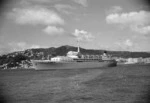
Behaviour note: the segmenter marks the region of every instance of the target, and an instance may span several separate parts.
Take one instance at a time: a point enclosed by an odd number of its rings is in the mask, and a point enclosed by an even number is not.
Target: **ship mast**
[[[78,48],[77,52],[80,53],[80,51],[79,40],[77,40]]]

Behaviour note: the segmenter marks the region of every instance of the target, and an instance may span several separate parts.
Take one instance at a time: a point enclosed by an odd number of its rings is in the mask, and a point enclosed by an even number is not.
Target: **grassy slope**
[[[77,70],[57,70],[45,71],[23,70],[16,70],[0,71],[0,89],[1,95],[0,99],[6,100],[7,102],[12,103],[17,103],[15,102],[22,103],[28,103],[26,102],[35,103],[90,103],[144,103],[148,103],[148,95],[150,87],[150,65],[141,66],[139,65],[126,66],[128,65],[124,66],[119,66],[112,68],[93,69]]]

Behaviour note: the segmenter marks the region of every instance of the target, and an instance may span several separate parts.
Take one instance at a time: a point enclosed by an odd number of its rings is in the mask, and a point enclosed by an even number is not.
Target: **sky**
[[[150,52],[150,17],[150,10],[149,6],[150,6],[148,2],[143,2],[139,0],[4,0],[0,5],[0,54],[11,53],[9,52],[25,50],[32,48],[41,48],[58,47],[64,45],[77,46],[77,41],[79,41],[81,47],[88,49],[97,49],[97,50],[101,49],[117,51],[141,51]]]

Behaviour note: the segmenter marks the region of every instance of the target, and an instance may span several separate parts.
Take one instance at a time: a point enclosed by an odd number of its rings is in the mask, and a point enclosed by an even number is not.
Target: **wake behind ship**
[[[58,56],[54,57],[49,60],[32,60],[33,65],[35,68],[35,70],[40,70],[57,69],[75,69],[92,68],[109,67],[116,66],[117,64],[117,63],[113,58],[112,60],[111,56],[107,55],[107,51],[106,53],[105,51],[103,55],[82,55],[80,52],[80,48],[78,45],[78,50],[77,52],[73,51],[69,51],[67,54],[67,56]]]

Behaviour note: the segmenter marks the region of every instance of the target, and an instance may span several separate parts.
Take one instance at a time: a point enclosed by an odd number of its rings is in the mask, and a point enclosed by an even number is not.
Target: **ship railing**
[[[101,59],[102,58],[101,55],[81,55],[81,59]]]
[[[33,61],[44,62],[50,62],[52,60],[30,60]]]
[[[87,59],[81,58],[76,59],[78,58],[74,59],[75,61],[80,62],[84,62],[97,61],[101,61],[103,59],[99,58],[85,58]]]

